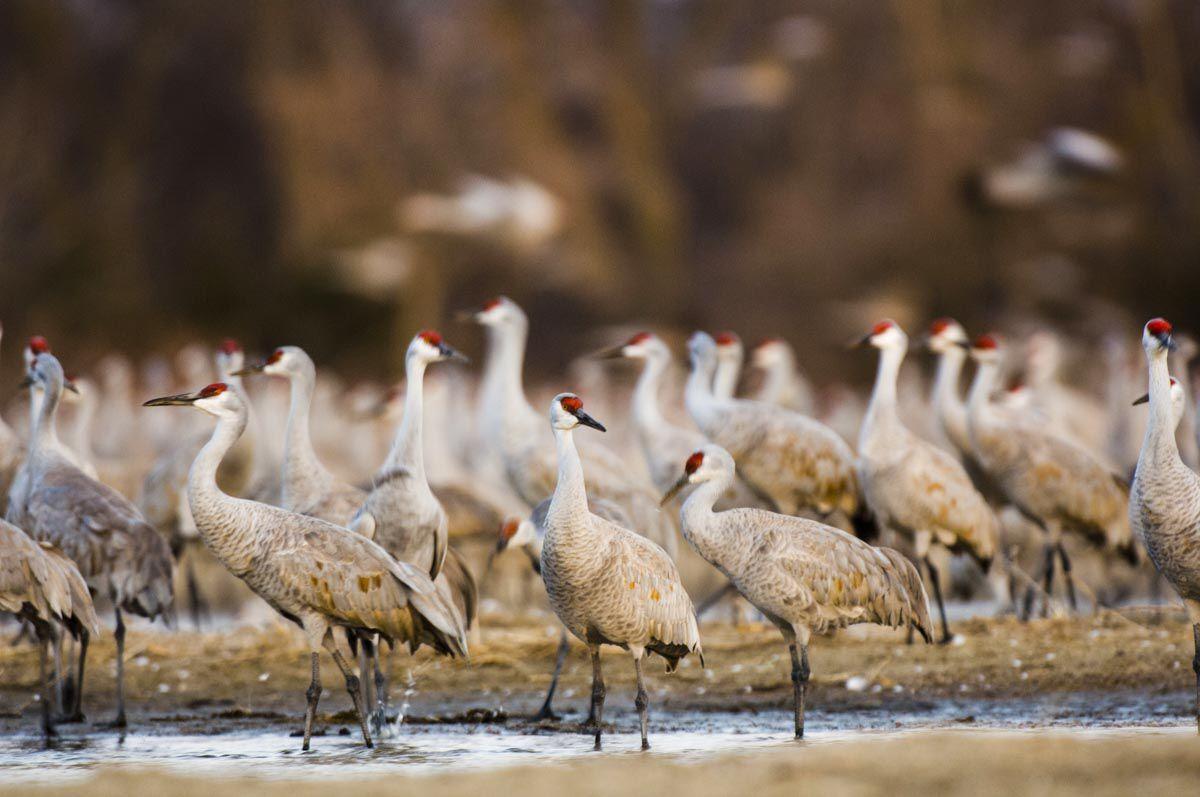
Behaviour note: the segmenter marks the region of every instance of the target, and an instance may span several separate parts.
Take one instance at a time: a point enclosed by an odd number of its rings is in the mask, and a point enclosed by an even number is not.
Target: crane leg
[[[1044,590],[1041,613],[1041,618],[1048,618],[1050,611],[1050,604],[1053,588],[1056,554],[1056,545],[1052,543],[1047,543],[1044,550],[1043,590]]]
[[[53,724],[50,702],[54,689],[54,675],[50,671],[48,664],[53,635],[49,626],[42,623],[35,623],[35,634],[38,642],[39,654],[39,674],[41,723],[43,733],[47,740],[58,735]]]
[[[370,639],[365,635],[360,639],[357,655],[362,704],[368,708],[374,705],[372,698],[373,681],[368,675],[371,669],[371,661],[373,650],[373,646]]]
[[[648,739],[648,694],[645,688],[642,664],[643,651],[639,651],[634,658],[637,687],[635,706],[638,714],[641,734],[641,750],[650,750]]]
[[[939,640],[939,644],[945,644],[950,642],[952,638],[949,628],[941,589],[939,574],[937,569],[927,555],[923,559],[929,577],[939,611],[942,628],[942,635]]]
[[[1196,675],[1196,685],[1195,706],[1198,732],[1200,732],[1200,622],[1193,624],[1194,647],[1195,651],[1193,662],[1193,669]]]
[[[1075,587],[1073,582],[1072,569],[1071,563],[1064,545],[1060,540],[1056,546],[1059,559],[1061,564],[1063,580],[1067,593],[1069,605],[1073,613],[1078,613],[1078,608]]]
[[[329,645],[327,645],[335,662],[345,678],[346,688],[352,699],[359,721],[364,743],[368,749],[374,746],[368,726],[366,715],[361,700],[361,695],[359,679],[354,673],[332,640],[332,636],[328,636]]]
[[[379,655],[379,647],[377,644],[372,658],[376,705],[377,719],[380,729],[387,720],[388,692],[387,679],[382,668]]]
[[[200,631],[204,620],[208,613],[206,603],[200,591],[195,571],[194,560],[194,555],[193,551],[186,551],[185,580],[189,603],[190,615],[194,630]]]
[[[86,629],[81,628],[79,632],[79,639],[78,656],[76,668],[76,676],[72,690],[72,706],[69,714],[62,718],[62,722],[73,723],[81,723],[86,721],[81,709],[85,668],[90,635]]]
[[[561,632],[557,650],[555,666],[551,681],[544,701],[538,712],[534,715],[533,720],[537,721],[544,720],[556,720],[560,718],[552,711],[552,703],[559,679],[569,648],[569,641],[567,632],[564,627]],[[593,719],[589,716],[589,722]]]
[[[606,694],[606,689],[602,674],[599,644],[590,645],[593,671],[593,682],[591,706],[592,719],[594,730],[594,751],[601,751],[601,742],[603,715],[603,707]]]
[[[69,698],[68,691],[70,679],[69,675],[64,675],[63,660],[63,648],[64,642],[62,633],[57,631],[52,634],[53,654],[54,697],[55,709],[60,716],[65,712],[66,703]]]
[[[304,733],[302,747],[302,751],[309,751],[313,724],[319,699],[322,691],[319,672],[319,653],[314,650],[311,654],[311,679],[310,684],[306,692],[307,704],[305,716]]]
[[[803,739],[804,733],[804,723],[805,699],[810,672],[807,649],[807,644],[801,645],[793,640],[789,645],[789,652],[791,656],[792,664],[791,676],[794,694],[794,711],[795,739]]]
[[[105,723],[105,727],[118,728],[125,728],[127,724],[125,709],[124,670],[124,654],[126,629],[120,608],[114,608],[116,621],[115,636],[117,648],[116,659],[116,678],[118,710],[116,718],[109,723]]]

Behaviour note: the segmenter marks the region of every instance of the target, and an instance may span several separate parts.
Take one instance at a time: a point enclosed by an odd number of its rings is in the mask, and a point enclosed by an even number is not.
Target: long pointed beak
[[[594,353],[591,357],[598,359],[624,359],[624,344],[620,345],[614,346],[602,349]]]
[[[1132,406],[1136,406],[1141,404],[1148,403],[1150,396],[1148,392],[1137,399],[1132,403]]]
[[[76,395],[80,395],[80,391],[74,381],[70,380],[64,380],[64,389],[68,390]]]
[[[185,393],[175,395],[151,399],[143,403],[142,407],[185,405],[193,404],[199,397],[193,394]]]
[[[672,500],[689,483],[689,475],[685,472],[671,487],[663,496],[660,502],[660,506],[664,506]]]
[[[581,425],[587,426],[602,432],[607,432],[606,428],[582,409],[575,413],[575,416]]]
[[[953,341],[953,344],[965,350],[969,351],[971,347],[969,342],[956,340],[957,341]]]
[[[847,348],[861,348],[869,345],[872,337],[873,337],[872,333],[867,333],[867,334],[857,339],[852,340],[847,343]]]
[[[465,355],[446,344],[444,343],[439,345],[439,351],[443,358],[448,361],[454,361],[464,363],[470,363],[470,359]]]
[[[467,310],[460,310],[455,313],[455,320],[459,322],[472,323],[478,323],[478,316],[480,311],[477,309],[471,309]]]
[[[262,372],[266,366],[266,362],[248,365],[236,371],[230,373],[231,376],[247,376]]]

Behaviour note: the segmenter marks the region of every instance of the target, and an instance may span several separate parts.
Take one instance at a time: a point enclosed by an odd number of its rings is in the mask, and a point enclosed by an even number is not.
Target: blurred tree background
[[[816,373],[844,368],[834,343],[880,312],[914,323],[952,312],[972,326],[1041,317],[1088,334],[1158,312],[1194,328],[1200,321],[1200,5],[1191,0],[1009,0],[1002,2],[826,0],[735,3],[718,0],[531,0],[527,2],[5,0],[0,11],[0,316],[12,338],[41,331],[72,352],[172,350],[188,340],[234,335],[259,348],[290,341],[347,371],[379,371],[418,325],[449,323],[455,310],[502,291],[527,306],[540,337],[534,367],[551,368],[581,349],[580,335],[593,325],[651,320],[675,327],[733,327],[748,337],[785,334]],[[997,203],[987,196],[983,176],[1064,125],[1098,133],[1119,147],[1124,166],[1108,180],[1031,203]]]

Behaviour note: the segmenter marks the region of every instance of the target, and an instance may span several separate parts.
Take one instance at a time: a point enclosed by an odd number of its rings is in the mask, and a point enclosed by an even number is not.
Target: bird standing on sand
[[[389,642],[406,642],[413,651],[423,643],[446,655],[466,655],[464,623],[453,605],[441,597],[427,573],[391,557],[378,545],[327,521],[225,494],[217,485],[216,474],[220,463],[244,431],[248,415],[244,401],[224,383],[214,383],[195,393],[151,399],[144,406],[191,405],[217,418],[215,430],[194,461],[188,477],[188,499],[201,539],[223,565],[284,617],[302,627],[310,649],[312,678],[308,690],[302,750],[308,750],[321,688],[318,657],[322,647],[330,653],[342,673],[359,718],[365,746],[373,746],[357,678],[336,645],[331,629],[341,626],[351,635],[378,634]]]
[[[116,620],[118,712],[113,727],[126,727],[124,692],[124,649],[125,631],[124,612],[152,619],[169,619],[173,601],[172,574],[174,563],[167,542],[143,517],[133,504],[111,488],[91,478],[64,457],[56,432],[56,413],[65,384],[60,362],[48,351],[34,357],[30,377],[43,391],[23,472],[21,500],[10,502],[8,520],[37,540],[51,542],[75,563],[91,591],[111,600]],[[78,669],[80,674],[72,720],[81,720],[80,698],[87,643],[87,636],[81,638]]]
[[[1171,325],[1164,319],[1154,318],[1145,325],[1142,340],[1148,362],[1150,416],[1130,495],[1129,517],[1132,527],[1141,538],[1153,563],[1183,599],[1192,625],[1195,649],[1193,668],[1196,674],[1195,713],[1200,730],[1200,477],[1182,462],[1175,437],[1175,428],[1178,422],[1172,406],[1167,354],[1173,345]]]
[[[593,668],[592,700],[595,723],[595,750],[600,750],[605,692],[600,659],[600,645],[616,645],[628,651],[633,658],[637,681],[636,706],[640,721],[642,749],[648,749],[648,695],[644,685],[642,660],[649,651],[666,658],[668,672],[674,671],[680,660],[692,652],[702,655],[694,609],[671,558],[663,549],[644,537],[596,515],[589,510],[582,464],[572,434],[581,425],[604,431],[604,427],[583,410],[583,401],[571,393],[562,393],[551,401],[550,417],[558,452],[558,479],[546,517],[546,531],[541,559],[542,575],[553,610],[570,632],[589,646]]]
[[[908,347],[908,337],[895,321],[883,320],[858,342],[862,346],[872,346],[880,351],[877,374],[864,422],[860,430],[858,470],[864,495],[880,526],[911,537],[917,559],[925,565],[940,613],[943,644],[951,639],[937,570],[929,556],[931,545],[940,545],[954,553],[968,553],[986,573],[996,552],[999,522],[984,498],[977,492],[962,465],[951,454],[913,434],[902,422],[897,407],[897,378]]]
[[[682,476],[663,499],[664,503],[689,483],[697,485],[681,509],[682,534],[698,553],[731,580],[738,592],[777,626],[788,643],[792,661],[795,737],[804,737],[804,699],[809,677],[808,646],[811,634],[860,623],[874,623],[892,627],[914,627],[928,642],[932,634],[926,596],[919,574],[909,561],[892,549],[874,547],[847,533],[813,520],[746,508],[714,512],[714,504],[735,479],[734,460],[723,448],[710,443],[687,458]]]

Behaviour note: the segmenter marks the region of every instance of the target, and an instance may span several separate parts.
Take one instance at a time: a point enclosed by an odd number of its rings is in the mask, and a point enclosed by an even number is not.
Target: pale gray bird
[[[1054,433],[1042,424],[1028,423],[994,409],[989,399],[994,388],[1002,356],[1000,340],[994,335],[981,335],[973,342],[971,352],[978,369],[968,398],[968,418],[971,442],[979,463],[1008,501],[1041,527],[1046,534],[1042,576],[1045,596],[1042,613],[1048,613],[1048,599],[1052,589],[1056,557],[1061,563],[1070,605],[1075,609],[1076,601],[1069,559],[1061,538],[1064,532],[1074,533],[1104,551],[1118,553],[1131,563],[1138,561],[1138,551],[1130,530],[1128,512],[1128,494],[1123,482],[1079,444]],[[1026,595],[1026,614],[1032,602],[1032,589]]]
[[[762,371],[763,379],[754,399],[769,404],[774,404],[804,415],[813,416],[816,411],[816,402],[812,385],[799,367],[795,352],[791,345],[782,338],[772,337],[761,340],[752,350],[750,360],[752,366]]]
[[[938,606],[942,624],[942,644],[951,641],[937,570],[929,556],[932,545],[939,545],[954,553],[969,554],[985,572],[990,568],[998,540],[998,520],[957,459],[942,449],[910,432],[901,419],[897,407],[897,378],[908,347],[908,337],[895,321],[885,320],[877,323],[859,343],[880,350],[877,374],[866,417],[860,431],[858,470],[864,497],[880,526],[911,538],[917,559],[925,565]]]
[[[546,518],[552,499],[548,498],[536,507],[527,518],[510,517],[501,525],[495,550],[488,560],[489,569],[495,556],[511,548],[522,550],[526,555],[534,572],[541,577],[541,557],[546,531]],[[538,712],[531,718],[535,721],[558,718],[552,707],[553,699],[569,647],[567,631],[563,628],[556,653],[555,666],[545,699]],[[588,505],[593,514],[626,529],[633,524],[619,506],[603,499],[589,498]],[[592,704],[586,724],[594,723],[594,705]]]
[[[734,460],[722,447],[709,443],[686,459],[681,477],[664,498],[664,502],[689,483],[698,485],[681,507],[682,533],[689,544],[705,559],[731,580],[738,592],[778,627],[788,644],[791,656],[796,739],[804,735],[804,699],[809,677],[808,646],[811,635],[862,622],[917,629],[928,642],[932,631],[927,598],[918,572],[900,553],[887,548],[876,548],[843,531],[809,519],[746,508],[714,512],[714,504],[735,477]]]
[[[1193,668],[1196,674],[1195,712],[1200,730],[1200,477],[1181,461],[1175,436],[1179,413],[1173,408],[1167,355],[1173,345],[1171,324],[1161,318],[1154,318],[1145,325],[1142,340],[1148,361],[1150,417],[1131,491],[1129,510],[1129,522],[1142,540],[1153,563],[1183,599],[1192,625],[1195,649]]]
[[[583,402],[574,394],[562,393],[551,402],[550,417],[558,451],[558,479],[546,519],[546,531],[541,559],[542,575],[553,610],[569,631],[589,646],[593,668],[593,712],[595,720],[595,749],[600,750],[605,692],[600,659],[600,646],[607,643],[628,650],[633,658],[637,682],[636,706],[639,716],[643,749],[648,749],[648,697],[643,680],[642,659],[651,651],[666,659],[668,673],[674,670],[681,659],[693,652],[703,657],[695,612],[671,557],[660,547],[644,537],[590,512],[582,465],[572,433],[581,424],[604,432],[604,427],[583,410]]]
[[[197,392],[153,399],[144,406],[191,405],[218,419],[211,437],[197,456],[188,476],[188,500],[202,541],[223,565],[284,617],[302,627],[310,649],[312,679],[308,689],[303,748],[307,751],[320,693],[319,652],[327,649],[342,673],[359,718],[365,746],[372,746],[358,680],[334,641],[331,628],[341,626],[350,637],[378,634],[390,643],[407,643],[412,651],[424,643],[446,655],[466,655],[465,631],[461,617],[453,604],[443,599],[425,571],[394,559],[375,543],[327,521],[225,494],[217,485],[216,474],[221,462],[244,431],[248,417],[245,403],[226,383],[214,383]]]
[[[274,350],[265,362],[250,366],[235,373],[239,376],[259,372],[288,379],[290,384],[290,402],[281,476],[281,507],[290,511],[322,519],[344,527],[359,509],[366,497],[366,492],[337,478],[320,461],[313,446],[310,429],[310,411],[316,384],[316,372],[314,362],[300,347],[283,346]]]
[[[425,471],[423,391],[425,369],[432,363],[466,358],[449,346],[435,330],[424,330],[413,338],[406,353],[406,393],[404,413],[389,454],[372,481],[372,489],[348,525],[349,530],[373,540],[397,560],[410,564],[429,574],[444,599],[454,602],[469,629],[476,615],[478,595],[476,582],[461,556],[448,546],[448,515],[431,489]],[[381,727],[386,708],[386,682],[380,669],[375,667],[376,707],[371,721]]]
[[[109,487],[89,477],[62,455],[63,445],[57,444],[56,413],[65,384],[61,363],[47,351],[33,358],[30,377],[42,390],[28,458],[22,468],[25,473],[21,500],[10,502],[8,520],[28,532],[35,540],[52,542],[76,564],[91,591],[112,601],[116,620],[118,711],[113,726],[125,727],[124,670],[125,613],[169,621],[173,600],[172,579],[173,559],[166,540],[154,530],[132,503]],[[80,673],[86,649],[81,649]]]
[[[739,336],[731,331],[722,331],[713,336],[716,347],[717,366],[713,377],[712,388],[713,393],[719,400],[729,400],[736,396],[744,359],[744,346]]]
[[[487,446],[498,453],[511,487],[531,509],[554,492],[557,467],[555,453],[545,429],[545,422],[529,403],[525,395],[522,371],[529,321],[517,303],[502,297],[491,301],[470,317],[487,329],[488,347],[484,381],[481,387],[479,423]],[[621,457],[602,444],[584,447],[582,454],[588,466],[591,494],[619,504],[634,522],[637,530],[672,554],[677,550],[677,534],[673,520],[668,513],[660,511],[654,492],[635,478]]]
[[[727,449],[738,463],[738,472],[755,491],[769,499],[781,513],[792,515],[807,510],[824,517],[840,514],[847,522],[858,514],[859,496],[854,454],[842,438],[818,421],[772,405],[741,399],[721,399],[713,394],[712,381],[717,364],[716,343],[704,332],[696,332],[689,341],[691,371],[685,389],[685,403],[690,414],[707,438]]]
[[[46,736],[56,735],[50,708],[56,678],[48,676],[47,659],[49,646],[58,633],[57,626],[61,626],[86,649],[90,635],[99,633],[99,625],[89,591],[76,565],[57,548],[48,542],[36,542],[17,527],[0,520],[0,612],[10,613],[30,623],[39,642],[40,687],[44,690],[40,695],[42,729]],[[81,668],[77,676],[81,686],[83,673]],[[71,714],[80,712],[76,703]],[[74,692],[77,701],[80,690]]]

